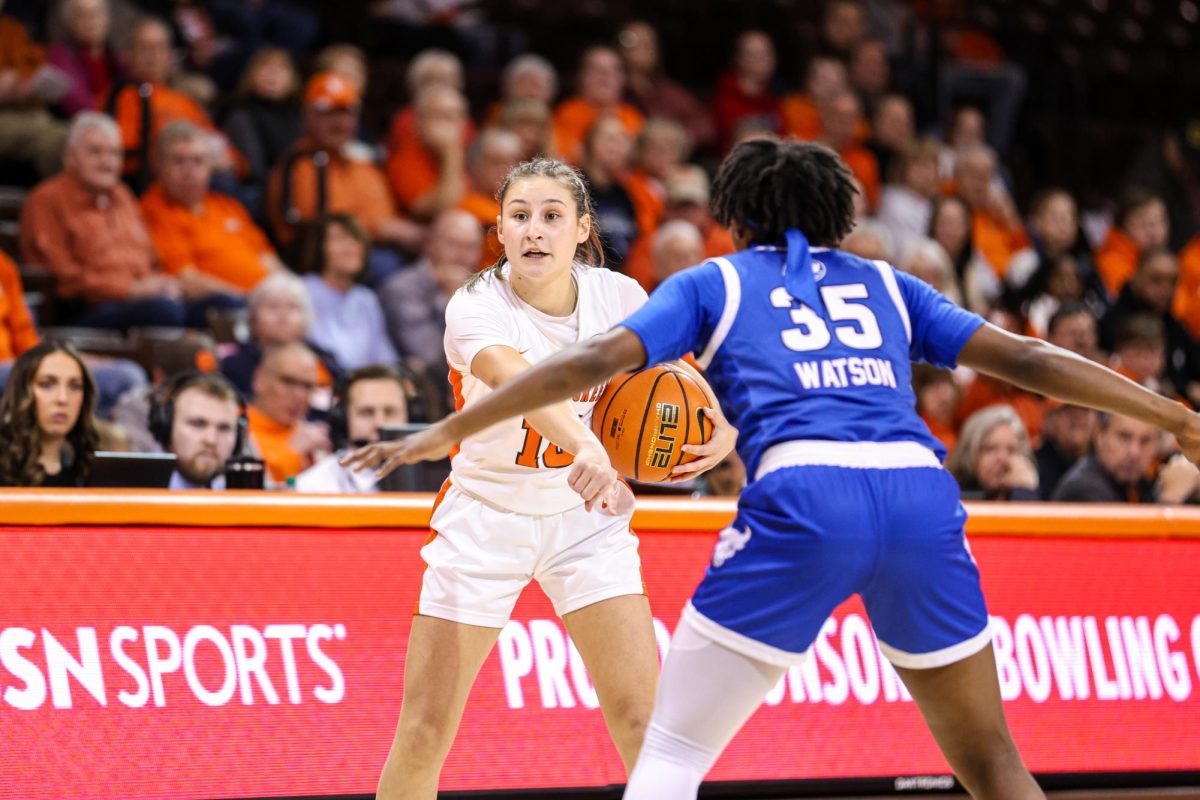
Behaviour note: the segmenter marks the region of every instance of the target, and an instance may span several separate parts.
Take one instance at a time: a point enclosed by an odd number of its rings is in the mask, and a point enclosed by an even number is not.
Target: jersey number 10
[[[878,349],[883,343],[881,331],[875,314],[866,304],[850,301],[867,299],[870,295],[864,283],[820,287],[820,292],[830,320],[834,323],[833,335],[845,346],[862,350]],[[783,344],[792,351],[809,352],[823,349],[831,343],[832,335],[827,322],[810,307],[801,303],[798,309],[792,307],[795,300],[784,287],[778,287],[770,293],[771,305],[777,308],[789,309],[792,322],[798,327],[785,329],[781,334]]]
[[[546,446],[543,451],[543,436],[531,426],[527,420],[522,419],[522,427],[525,432],[525,436],[522,448],[516,457],[515,463],[521,466],[536,469],[540,467],[545,468],[561,468],[573,464],[573,455],[563,450],[551,442],[545,442]]]

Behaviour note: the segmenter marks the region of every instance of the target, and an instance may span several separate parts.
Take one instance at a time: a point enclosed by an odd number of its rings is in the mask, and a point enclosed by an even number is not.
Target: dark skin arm
[[[1056,398],[1064,402],[1136,418],[1174,434],[1189,461],[1200,462],[1200,416],[1098,364],[1040,340],[1012,335],[987,323],[970,338],[959,355],[959,363],[1028,390]],[[626,328],[619,327],[603,335],[564,350],[504,384],[487,399],[405,440],[371,445],[348,456],[342,463],[356,468],[377,467],[385,474],[403,463],[444,457],[455,442],[503,419],[570,397],[619,373],[641,368],[647,357],[640,339]]]

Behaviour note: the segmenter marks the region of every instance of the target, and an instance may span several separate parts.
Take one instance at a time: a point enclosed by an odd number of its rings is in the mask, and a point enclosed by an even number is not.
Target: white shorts
[[[500,509],[483,503],[450,485],[429,523],[435,535],[420,551],[426,565],[417,610],[420,614],[483,627],[504,628],[521,591],[535,578],[560,617],[594,603],[618,596],[644,594],[637,539],[629,527],[630,516],[612,516],[596,511],[588,512],[582,505],[565,513],[535,517]]]

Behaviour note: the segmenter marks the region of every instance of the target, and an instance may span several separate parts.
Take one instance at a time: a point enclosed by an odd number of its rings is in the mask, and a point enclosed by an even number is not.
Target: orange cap
[[[304,94],[304,104],[322,111],[357,107],[360,102],[359,92],[351,82],[341,75],[329,72],[314,75],[307,83]]]

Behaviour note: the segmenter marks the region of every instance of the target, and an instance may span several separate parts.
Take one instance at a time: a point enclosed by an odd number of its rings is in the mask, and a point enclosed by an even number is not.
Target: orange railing
[[[205,527],[418,528],[427,526],[433,494],[331,495],[301,495],[278,492],[190,492],[107,490],[0,489],[0,525],[62,526],[67,525]],[[970,535],[1085,536],[1154,538],[1200,538],[1200,507],[1068,504],[1008,504],[968,503]],[[722,499],[643,498],[639,503],[633,526],[639,530],[718,531],[735,515],[734,501]]]

